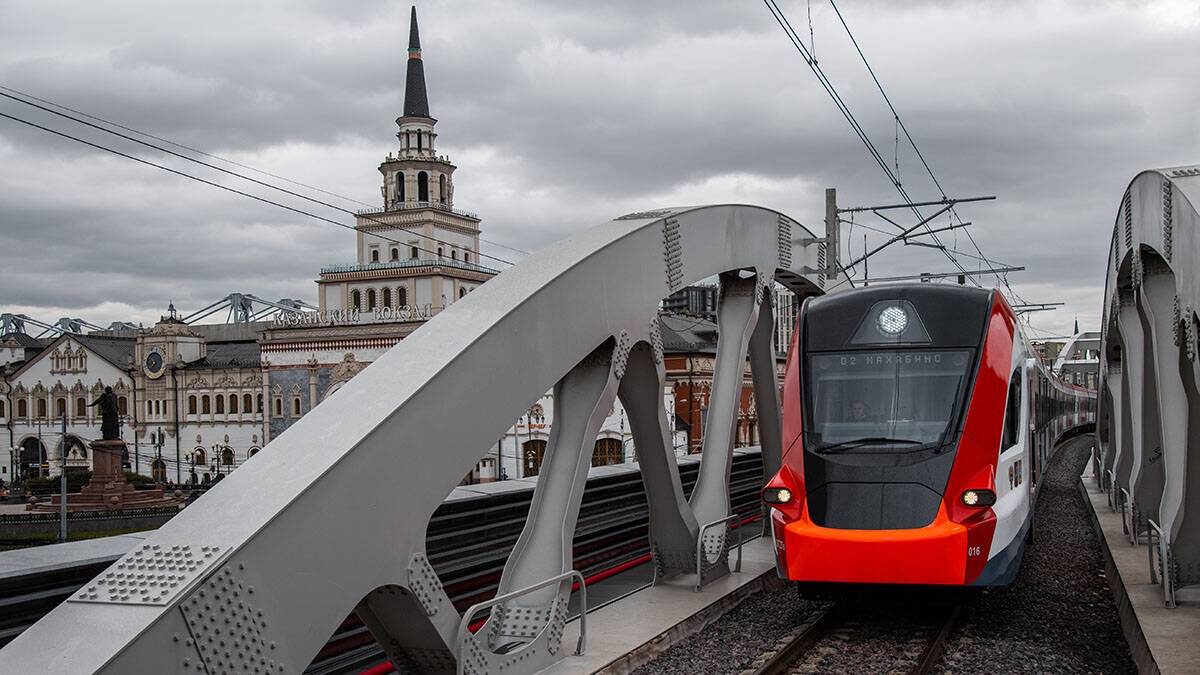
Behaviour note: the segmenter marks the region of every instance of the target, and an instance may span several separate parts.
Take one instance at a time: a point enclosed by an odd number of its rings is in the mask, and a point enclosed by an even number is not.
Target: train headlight
[[[792,492],[787,488],[767,488],[762,493],[762,497],[764,502],[772,504],[784,504],[789,503],[792,499]]]
[[[993,491],[984,489],[974,489],[965,491],[960,498],[964,505],[971,507],[986,507],[994,505],[996,501],[996,496]]]
[[[909,319],[908,314],[905,309],[899,306],[894,305],[885,308],[878,314],[876,322],[878,327],[881,332],[887,335],[898,335],[902,333],[908,325]]]

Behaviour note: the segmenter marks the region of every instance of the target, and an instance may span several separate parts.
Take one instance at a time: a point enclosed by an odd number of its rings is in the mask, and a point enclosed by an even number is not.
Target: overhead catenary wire
[[[350,230],[358,232],[357,228],[329,218],[225,185],[127,153],[18,117],[0,111],[0,117],[8,119],[118,156],[220,189],[267,204]],[[419,246],[412,246],[419,250],[434,255],[438,253]],[[377,235],[389,241],[407,246],[412,245]]]
[[[830,0],[830,4],[864,65],[893,116],[896,127],[896,155],[898,172],[899,134],[902,132],[925,171],[929,176],[943,199],[947,199],[947,194],[899,114],[842,14],[836,4],[836,0]],[[965,231],[970,242],[984,262],[993,263],[985,256],[969,229]],[[1024,303],[1024,299],[1011,287],[1006,273],[998,276],[1012,295]],[[951,217],[963,222],[956,210],[951,208]]]
[[[76,117],[74,115],[90,119],[171,145],[316,191],[365,206],[375,208],[371,204],[273,174],[184,145],[41,98],[0,84],[0,96],[64,118],[100,131],[215,170],[331,209],[380,224],[403,229],[414,227],[387,223],[366,214],[361,214],[343,207],[266,182],[183,154]],[[527,255],[528,252],[480,237],[479,241]],[[515,264],[508,260],[480,252],[479,256],[510,265]],[[393,243],[402,243],[375,233],[363,232],[369,236],[377,237]],[[455,245],[428,235],[421,235],[428,239],[449,246]],[[60,110],[49,108],[37,103],[44,103]],[[61,110],[69,111],[75,115],[66,113]]]
[[[774,0],[763,0],[765,4],[792,44],[801,54],[809,67],[877,164],[907,204],[913,201],[887,162],[828,78],[801,40],[785,14]],[[961,271],[967,272],[961,263],[943,246],[942,251],[951,262]],[[911,208],[918,217],[922,217],[920,211],[915,206]],[[934,240],[941,244],[937,237],[933,235]],[[972,283],[979,284],[973,278]]]

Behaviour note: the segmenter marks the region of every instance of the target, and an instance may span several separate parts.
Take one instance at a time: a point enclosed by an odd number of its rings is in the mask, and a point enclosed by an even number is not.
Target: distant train
[[[1033,506],[1043,469],[1058,441],[1095,421],[1095,394],[1051,376],[1034,353],[1011,308],[999,292],[945,285],[916,284],[860,289],[809,299],[802,306],[790,350],[784,387],[784,456],[781,470],[766,484],[761,496],[769,506],[778,572],[782,578],[804,582],[1002,586],[1013,582],[1032,531]]]

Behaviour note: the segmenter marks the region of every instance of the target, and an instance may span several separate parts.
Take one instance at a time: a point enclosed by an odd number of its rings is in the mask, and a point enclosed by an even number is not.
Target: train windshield
[[[812,353],[809,358],[807,394],[805,400],[809,449],[819,453],[903,453],[940,447],[952,436],[969,378],[973,350],[891,349],[890,350]]]

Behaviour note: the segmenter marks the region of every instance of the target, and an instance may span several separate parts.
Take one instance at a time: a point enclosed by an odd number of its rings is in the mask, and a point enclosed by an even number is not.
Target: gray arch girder
[[[601,225],[544,249],[449,307],[381,357],[109,570],[4,648],[0,660],[23,672],[173,672],[188,669],[302,670],[347,613],[357,610],[394,662],[444,671],[458,660],[458,616],[424,556],[425,528],[435,508],[527,405],[552,387],[561,391],[563,432],[550,453],[547,478],[539,483],[525,532],[500,585],[507,590],[571,564],[569,550],[585,441],[598,413],[617,391],[638,407],[630,411],[652,509],[651,533],[657,548],[678,546],[698,523],[682,499],[660,394],[652,407],[650,389],[663,380],[654,320],[660,300],[683,286],[717,274],[746,270],[765,280],[774,277],[804,296],[822,291],[803,271],[817,267],[817,246],[799,243],[813,235],[777,212],[750,206],[714,206],[636,214]],[[729,437],[719,432],[702,457],[711,474],[728,474]],[[741,349],[722,352],[744,367],[755,306],[735,333]],[[512,607],[543,608],[553,589]],[[711,486],[697,495],[714,502],[721,489]],[[504,634],[502,610],[489,619]]]
[[[1180,597],[1200,600],[1200,460],[1200,388],[1197,381],[1197,309],[1200,305],[1200,222],[1195,206],[1200,198],[1200,166],[1145,171],[1133,178],[1118,208],[1110,251],[1102,328],[1102,386],[1111,398],[1110,419],[1098,429],[1107,443],[1105,458],[1114,457],[1115,490],[1123,488],[1133,493],[1139,514],[1160,524],[1168,545],[1168,571],[1175,587],[1194,586]]]

